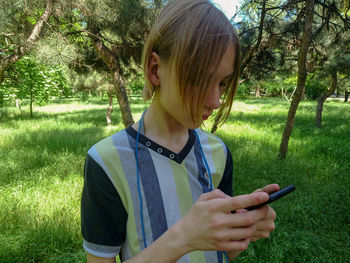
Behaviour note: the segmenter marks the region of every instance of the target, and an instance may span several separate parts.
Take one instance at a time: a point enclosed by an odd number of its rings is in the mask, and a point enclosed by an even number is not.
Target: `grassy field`
[[[289,147],[287,160],[278,160],[277,155],[289,104],[281,99],[264,99],[243,98],[236,100],[227,123],[218,130],[217,135],[223,139],[232,152],[234,163],[234,186],[235,194],[247,193],[268,183],[279,183],[282,187],[294,183],[297,190],[289,196],[273,204],[277,214],[277,228],[268,240],[260,241],[254,244],[238,258],[238,262],[350,262],[350,104],[334,101],[325,103],[322,129],[316,129],[314,123],[316,102],[302,102],[299,107]],[[84,262],[85,258],[80,231],[80,199],[83,181],[83,165],[86,152],[94,143],[122,129],[119,113],[115,110],[112,117],[115,125],[110,128],[105,127],[106,102],[92,101],[85,103],[67,99],[61,103],[53,103],[46,106],[34,108],[34,119],[29,120],[28,108],[24,107],[22,114],[15,108],[9,108],[3,113],[0,130],[0,262]],[[134,97],[132,110],[136,120],[147,105]],[[205,128],[211,129],[210,119]]]

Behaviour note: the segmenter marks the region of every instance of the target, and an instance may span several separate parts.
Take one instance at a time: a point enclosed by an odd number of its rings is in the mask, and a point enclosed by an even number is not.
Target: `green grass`
[[[316,102],[302,102],[299,106],[286,160],[278,160],[277,155],[289,105],[286,101],[275,99],[247,99],[237,99],[227,123],[217,131],[217,135],[223,139],[232,152],[234,163],[234,186],[235,194],[247,193],[268,183],[278,183],[282,186],[295,184],[297,191],[273,204],[278,216],[276,224],[277,228],[268,240],[263,240],[251,245],[249,249],[241,254],[236,262],[350,262],[350,104],[332,101],[325,104],[323,118],[323,128],[317,129],[314,124]],[[112,117],[114,124],[110,129],[105,126],[106,103],[97,100],[84,103],[70,100],[34,108],[34,119],[29,120],[28,107],[24,106],[22,114],[15,108],[8,108],[3,112],[0,130],[0,262],[84,262],[85,258],[80,231],[80,198],[83,181],[82,177],[84,160],[87,150],[96,142],[122,129],[121,117],[116,107]],[[135,120],[139,118],[141,113],[146,106],[140,99],[134,98],[132,109]],[[211,126],[210,120],[206,126],[209,130]]]

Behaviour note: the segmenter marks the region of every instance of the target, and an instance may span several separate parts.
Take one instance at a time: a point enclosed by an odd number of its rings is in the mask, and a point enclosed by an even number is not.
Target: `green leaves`
[[[29,57],[24,57],[16,63],[8,70],[8,74],[4,81],[0,86],[0,93],[3,94],[4,103],[16,98],[21,99],[27,98],[33,96],[37,105],[42,105],[48,102],[50,96],[68,96],[71,92],[63,75],[63,71],[61,67],[55,66],[48,68],[42,64],[38,64],[35,60]]]

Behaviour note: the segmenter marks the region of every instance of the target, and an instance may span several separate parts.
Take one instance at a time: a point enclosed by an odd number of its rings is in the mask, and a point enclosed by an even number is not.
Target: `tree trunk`
[[[261,91],[260,93],[261,88],[260,84],[256,86],[256,90],[255,95],[257,97],[261,97]]]
[[[107,125],[110,126],[111,126],[112,123],[111,118],[111,114],[113,110],[113,98],[112,91],[110,90],[107,91],[109,105],[107,109],[106,119],[107,121]]]
[[[30,119],[34,118],[33,117],[33,94],[31,91],[30,96]]]
[[[254,47],[249,50],[246,54],[246,55],[242,60],[242,65],[243,70],[250,67],[250,64],[254,56],[255,52],[257,52],[261,43],[261,42],[263,35],[263,30],[264,22],[266,14],[266,4],[267,0],[263,0],[262,4],[261,5],[261,10],[259,26],[259,31],[257,41]]]
[[[19,60],[24,54],[28,52],[31,47],[32,47],[34,42],[38,39],[42,29],[45,23],[47,22],[51,15],[53,10],[53,4],[54,0],[48,0],[46,4],[46,8],[44,12],[40,18],[37,21],[31,33],[31,34],[26,41],[25,45],[21,47],[21,46],[16,49],[15,53],[12,54],[6,57],[0,61],[0,86],[3,81],[4,79],[4,73],[8,66],[9,66]]]
[[[345,95],[344,102],[348,102],[349,92],[348,90],[345,90]]]
[[[308,50],[311,40],[312,28],[314,9],[314,0],[307,0],[305,8],[305,22],[301,47],[299,52],[298,61],[298,74],[297,87],[289,109],[288,115],[281,142],[279,156],[281,159],[285,159],[288,149],[288,145],[289,139],[291,135],[294,123],[296,112],[300,101],[304,93],[306,79],[307,75],[306,68],[306,63]]]
[[[99,36],[99,29],[95,28],[89,23],[89,29],[94,35],[90,35],[92,43],[95,49],[98,54],[104,61],[107,64],[111,71],[114,86],[117,97],[118,103],[120,108],[124,126],[127,127],[134,123],[134,121],[131,112],[130,106],[124,85],[123,79],[119,72],[120,68],[118,62],[116,58],[110,49],[102,42],[101,38],[95,36]]]
[[[337,88],[337,72],[336,72],[331,75],[331,88],[324,92],[318,100],[318,102],[316,110],[316,126],[319,128],[321,128],[322,119],[322,115],[323,107],[324,103],[329,96],[332,95]]]
[[[336,88],[336,97],[338,98],[340,96],[340,92],[338,86]],[[333,92],[334,92],[334,91],[333,90]]]

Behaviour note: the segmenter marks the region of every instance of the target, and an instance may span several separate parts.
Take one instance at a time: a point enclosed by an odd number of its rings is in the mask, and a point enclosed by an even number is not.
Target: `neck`
[[[161,145],[177,153],[183,148],[187,141],[189,136],[188,132],[188,128],[184,126],[180,123],[170,114],[165,110],[156,98],[152,102],[144,117],[145,136],[151,139]]]

